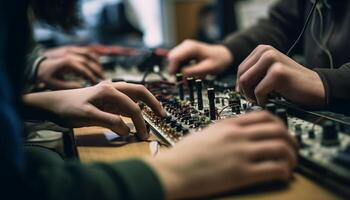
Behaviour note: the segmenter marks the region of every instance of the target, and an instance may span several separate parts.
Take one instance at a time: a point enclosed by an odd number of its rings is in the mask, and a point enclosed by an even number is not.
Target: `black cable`
[[[291,53],[294,49],[296,45],[297,45],[304,34],[309,23],[312,15],[314,13],[316,6],[317,5],[319,0],[314,0],[314,2],[310,11],[306,19],[306,21],[298,37],[294,43],[289,49],[286,54],[288,56],[290,56]]]

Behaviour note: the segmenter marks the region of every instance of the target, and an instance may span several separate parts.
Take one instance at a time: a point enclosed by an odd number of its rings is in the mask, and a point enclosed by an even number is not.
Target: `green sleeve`
[[[107,200],[130,199],[150,199],[155,200],[160,199],[164,199],[164,193],[160,181],[150,167],[142,161],[138,159],[134,159],[111,163],[97,163],[89,165],[84,165],[76,161],[63,161],[51,152],[40,149],[32,151],[28,157],[29,162],[28,169],[28,181],[37,197],[36,199],[61,200],[90,200],[103,199]]]

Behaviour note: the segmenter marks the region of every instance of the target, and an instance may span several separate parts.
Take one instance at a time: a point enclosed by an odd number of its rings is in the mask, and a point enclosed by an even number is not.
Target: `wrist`
[[[145,161],[155,172],[157,175],[160,181],[161,182],[166,195],[166,199],[178,199],[185,198],[186,196],[186,191],[185,180],[182,178],[187,176],[180,172],[184,170],[179,169],[178,165],[175,162],[174,164],[172,159],[166,158],[169,156],[160,154],[160,155],[154,158],[146,158]]]
[[[39,92],[41,93],[36,93],[28,94],[23,96],[23,103],[29,106],[39,108],[50,112],[55,113],[55,105],[58,105],[56,101],[57,100],[55,97],[56,95],[51,92]]]
[[[313,71],[312,71],[314,74],[315,80],[316,78],[315,85],[315,94],[318,104],[317,106],[321,108],[321,107],[325,107],[327,105],[326,92],[326,88],[323,81],[322,82],[322,78],[317,72]]]

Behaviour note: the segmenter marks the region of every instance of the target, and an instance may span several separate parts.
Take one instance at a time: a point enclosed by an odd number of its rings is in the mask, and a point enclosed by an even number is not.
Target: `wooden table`
[[[97,127],[92,127],[86,128],[75,129],[75,135],[79,157],[82,162],[86,163],[100,161],[105,162],[137,157],[147,156],[152,155],[149,146],[149,142],[137,142],[133,137],[128,138],[128,142],[121,140],[115,140],[111,142],[106,139],[105,134],[110,130]],[[281,188],[273,188],[261,190],[259,189],[253,189],[233,195],[222,195],[217,198],[220,199],[238,199],[249,200],[253,199],[264,200],[281,200],[279,199],[288,200],[326,200],[341,199],[333,193],[311,180],[298,173],[294,173],[294,178],[289,185]],[[156,139],[153,135],[149,141],[156,140]],[[130,120],[124,119],[125,123],[130,123]]]

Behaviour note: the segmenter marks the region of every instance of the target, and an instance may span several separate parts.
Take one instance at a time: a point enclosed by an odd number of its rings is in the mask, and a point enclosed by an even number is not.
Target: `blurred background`
[[[215,43],[220,41],[229,33],[250,26],[256,22],[258,18],[266,16],[268,8],[278,0],[167,0],[81,0],[81,7],[80,11],[83,21],[83,25],[75,29],[70,33],[66,33],[55,28],[38,21],[34,23],[34,36],[36,41],[46,47],[51,47],[69,44],[78,44],[80,45],[91,44],[120,45],[132,47],[144,47],[148,48],[163,47],[171,47],[189,38],[211,43]]]

